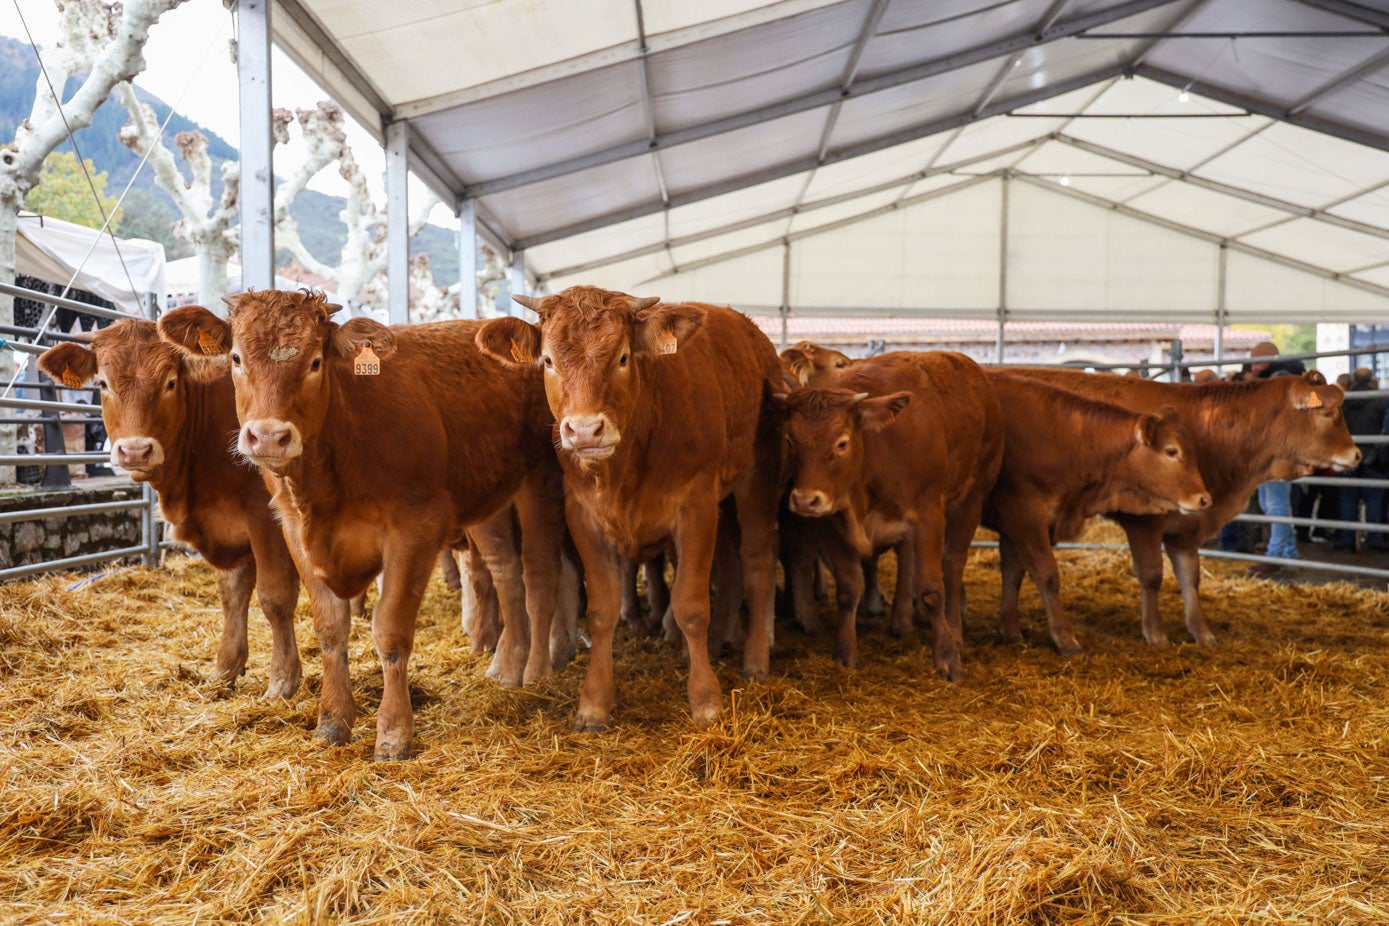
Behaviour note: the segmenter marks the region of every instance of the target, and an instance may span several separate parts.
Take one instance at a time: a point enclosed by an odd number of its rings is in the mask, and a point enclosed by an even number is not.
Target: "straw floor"
[[[365,626],[354,630],[353,666],[361,717],[353,744],[336,750],[312,741],[319,665],[305,605],[298,631],[307,683],[292,703],[261,703],[269,635],[254,610],[250,672],[230,696],[207,683],[220,622],[211,572],[197,560],[173,557],[165,571],[121,570],[69,593],[70,575],[0,588],[0,921],[82,923],[946,923],[1389,922],[1389,612],[1385,594],[1341,584],[1300,588],[1247,579],[1212,561],[1204,595],[1222,645],[1154,650],[1142,643],[1125,555],[1064,553],[1065,596],[1090,653],[1066,662],[1045,645],[1040,604],[1029,586],[1024,615],[1034,645],[1011,649],[991,644],[998,560],[981,551],[970,566],[965,684],[952,688],[935,679],[924,643],[865,634],[856,673],[833,665],[830,642],[781,631],[772,682],[747,686],[725,665],[726,721],[703,733],[689,724],[678,655],[659,642],[620,637],[617,723],[603,735],[570,732],[584,659],[535,690],[502,690],[481,677],[487,661],[461,636],[455,602],[436,578],[422,615],[411,669],[420,756],[403,764],[370,762],[380,675]],[[1170,576],[1162,601],[1176,639],[1180,604]]]

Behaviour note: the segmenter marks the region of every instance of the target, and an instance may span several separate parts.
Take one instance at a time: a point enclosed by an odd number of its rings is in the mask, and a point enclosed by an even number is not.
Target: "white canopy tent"
[[[147,299],[152,296],[158,305],[163,306],[165,295],[165,252],[162,244],[141,239],[114,239],[94,229],[49,217],[27,214],[20,217],[16,242],[16,271],[20,274],[85,291],[109,301],[120,311],[138,317],[148,316]]]
[[[494,0],[485,4],[422,0],[383,6],[360,0],[276,0],[270,20],[276,40],[388,143],[388,171],[409,168],[460,207],[464,266],[473,258],[473,229],[513,256],[528,285],[552,289],[583,281],[659,295],[723,301],[753,312],[1009,319],[1162,318],[1191,321],[1359,321],[1389,315],[1389,5],[1327,0],[723,0],[695,4],[664,0]]]

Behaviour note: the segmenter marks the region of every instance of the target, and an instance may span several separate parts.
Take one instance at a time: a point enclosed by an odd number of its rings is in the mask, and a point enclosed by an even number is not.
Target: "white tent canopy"
[[[63,220],[33,215],[20,217],[16,242],[16,269],[18,273],[61,285],[72,284],[73,288],[91,293],[109,301],[122,312],[141,317],[147,315],[146,297],[153,294],[158,305],[163,306],[165,293],[165,252],[162,244],[141,239],[114,239],[108,234]]]
[[[423,0],[383,7],[361,0],[277,0],[276,38],[370,125],[407,121],[410,165],[443,194],[473,205],[489,238],[523,257],[534,281],[550,289],[582,281],[662,295],[729,302],[749,310],[1033,319],[1162,315],[1194,321],[1362,321],[1389,306],[1389,10],[1345,0],[808,0],[677,3],[672,0],[499,0],[479,5]]]

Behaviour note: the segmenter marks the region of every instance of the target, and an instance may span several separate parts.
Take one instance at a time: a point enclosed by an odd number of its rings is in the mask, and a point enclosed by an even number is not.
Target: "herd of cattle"
[[[115,464],[157,489],[164,518],[217,569],[225,623],[216,664],[219,676],[234,682],[247,662],[246,616],[253,587],[273,631],[268,696],[293,696],[302,678],[292,621],[300,581],[307,587],[324,664],[318,735],[335,745],[347,742],[357,712],[348,672],[348,639],[355,600],[381,575],[371,628],[385,677],[374,746],[377,758],[407,758],[414,734],[406,671],[422,596],[440,551],[461,551],[468,567],[463,621],[478,643],[496,647],[488,675],[508,684],[529,684],[574,656],[581,593],[592,647],[578,705],[577,729],[605,728],[615,700],[611,644],[619,615],[651,629],[635,600],[635,570],[645,563],[653,611],[686,645],[692,718],[705,725],[721,713],[721,692],[709,655],[740,644],[745,675],[768,674],[781,557],[783,611],[810,628],[817,623],[814,595],[824,561],[835,579],[838,661],[854,665],[860,600],[877,593],[876,555],[893,548],[900,568],[890,627],[905,634],[918,607],[934,629],[934,666],[946,680],[962,679],[963,569],[978,525],[999,531],[1003,585],[999,636],[1019,640],[1017,599],[1025,571],[1042,593],[1054,644],[1066,655],[1081,649],[1059,600],[1053,543],[1074,536],[1090,515],[1108,514],[1126,530],[1142,592],[1142,628],[1149,644],[1167,642],[1157,605],[1164,545],[1181,585],[1189,634],[1200,643],[1214,641],[1199,602],[1198,546],[1241,510],[1259,482],[1354,467],[1361,458],[1341,417],[1342,391],[1316,373],[1243,383],[1170,384],[1044,368],[985,369],[956,352],[894,353],[859,361],[806,343],[779,354],[753,322],[729,308],[641,299],[588,286],[519,300],[539,316],[390,327],[362,317],[339,323],[319,293],[264,291],[233,296],[227,320],[201,307],[178,308],[154,322],[120,321],[81,343],[60,343],[39,358],[45,373],[73,387],[96,380]],[[674,586],[665,586],[666,557],[674,566]]]

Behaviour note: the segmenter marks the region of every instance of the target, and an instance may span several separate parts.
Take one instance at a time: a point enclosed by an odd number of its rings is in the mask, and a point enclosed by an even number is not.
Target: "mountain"
[[[118,195],[138,168],[141,158],[119,141],[117,133],[127,120],[127,112],[114,95],[95,112],[92,124],[74,134],[81,157],[91,160],[98,170],[108,173],[107,194]],[[0,145],[13,138],[18,124],[30,114],[41,72],[28,42],[0,35],[0,73],[7,75],[0,82]],[[321,261],[336,264],[347,230],[339,217],[346,200],[307,189],[290,208],[300,227],[300,236],[306,248]],[[172,199],[156,185],[148,167],[138,173],[125,204],[126,217],[121,225],[139,229],[139,234],[152,235],[154,229],[170,225],[176,213]],[[436,279],[441,285],[454,283],[459,277],[455,231],[430,224],[413,242],[429,254]],[[198,131],[208,137],[215,193],[220,193],[221,164],[238,159],[238,151],[223,138],[175,112],[164,134],[169,144],[180,131]],[[167,103],[137,87],[137,96],[151,107],[161,123],[171,112]],[[71,143],[65,143],[60,150],[71,150]],[[156,238],[170,245],[165,236]],[[185,165],[175,156],[181,170]],[[132,208],[142,213],[132,216]]]

